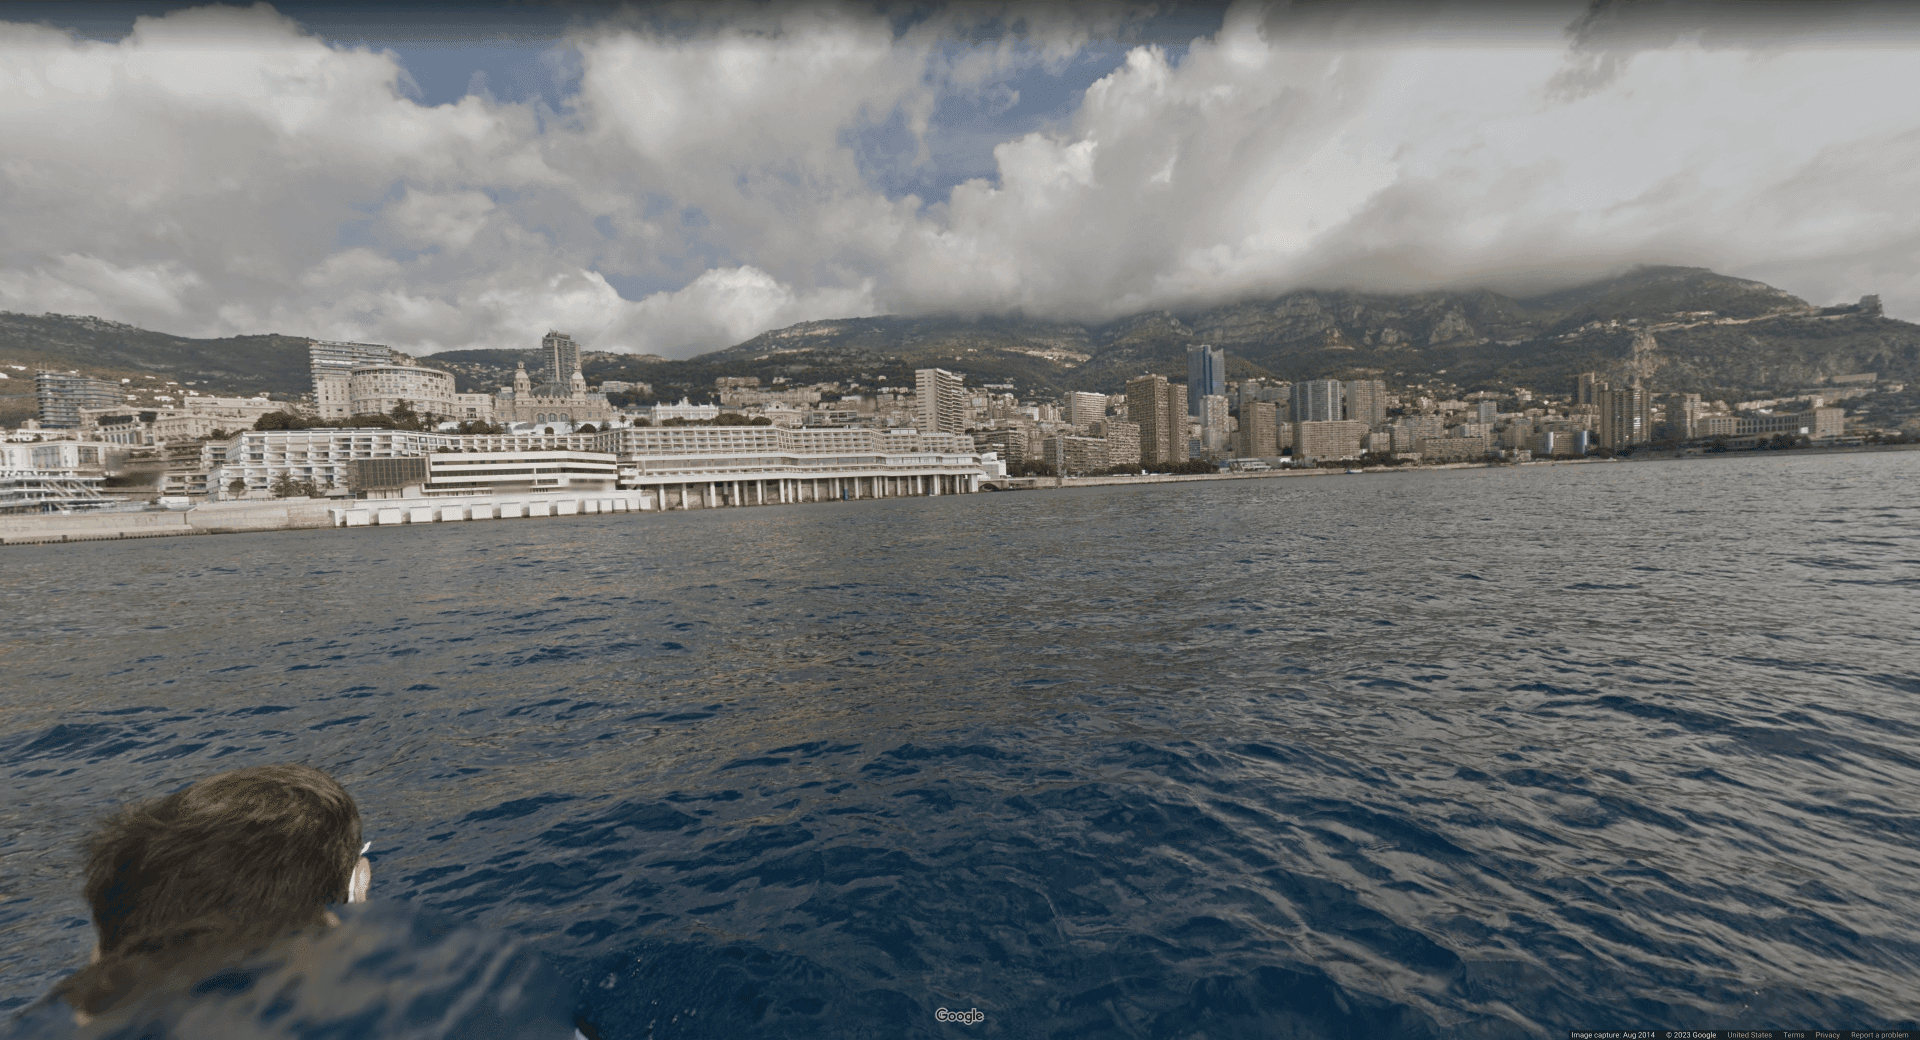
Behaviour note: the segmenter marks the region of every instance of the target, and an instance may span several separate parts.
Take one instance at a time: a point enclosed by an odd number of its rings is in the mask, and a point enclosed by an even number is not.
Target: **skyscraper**
[[[1599,422],[1598,440],[1601,446],[1615,451],[1635,445],[1647,443],[1651,440],[1651,396],[1643,387],[1637,386],[1620,389],[1609,389],[1602,383],[1594,392]]]
[[[1319,422],[1343,420],[1343,386],[1338,380],[1311,380],[1293,383],[1290,420],[1294,422]]]
[[[1597,373],[1589,371],[1578,375],[1574,393],[1573,404],[1577,406],[1582,405],[1597,405],[1596,393],[1600,390],[1605,388],[1605,384],[1599,382]]]
[[[964,433],[968,421],[968,401],[962,376],[938,368],[916,369],[916,396],[922,432]]]
[[[1196,418],[1203,417],[1202,399],[1207,396],[1226,394],[1224,350],[1203,344],[1187,348],[1188,378],[1186,407],[1188,415]]]
[[[574,373],[580,371],[580,356],[578,348],[569,335],[550,330],[542,340],[542,349],[546,356],[548,369],[548,384],[558,387],[569,387]]]
[[[1345,420],[1366,422],[1370,428],[1384,424],[1386,409],[1386,386],[1383,380],[1356,380],[1345,383]]]
[[[1185,403],[1186,387],[1171,383],[1163,376],[1153,375],[1135,378],[1126,384],[1128,419],[1139,426],[1141,461],[1143,465],[1160,465],[1186,461],[1188,416]]]

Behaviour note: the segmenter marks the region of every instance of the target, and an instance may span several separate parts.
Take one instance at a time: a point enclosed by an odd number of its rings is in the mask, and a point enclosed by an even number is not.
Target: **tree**
[[[598,432],[598,428],[593,423],[585,423],[580,426],[576,432],[583,433],[594,433]]]
[[[277,411],[265,413],[256,419],[253,430],[299,430],[311,428],[317,423],[304,416],[284,409]]]
[[[271,494],[277,498],[283,498],[290,497],[295,493],[294,482],[290,475],[283,473],[273,479],[270,485]]]
[[[245,494],[247,487],[245,480],[241,478],[234,478],[227,486],[227,491],[231,494],[237,496]]]

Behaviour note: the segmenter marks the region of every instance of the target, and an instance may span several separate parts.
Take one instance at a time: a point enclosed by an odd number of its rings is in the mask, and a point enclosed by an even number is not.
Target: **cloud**
[[[568,328],[589,347],[691,355],[797,321],[887,312],[1002,311],[1090,319],[1305,286],[1543,288],[1633,262],[1701,263],[1823,301],[1881,292],[1891,314],[1920,319],[1920,215],[1911,207],[1920,179],[1920,69],[1910,17],[1865,5],[1782,6],[1768,21],[1725,16],[1726,7],[1529,5],[1495,21],[1477,5],[1236,5],[1191,42],[1159,36],[1082,79],[1036,124],[1030,101],[1112,40],[1142,32],[1131,7],[957,5],[908,18],[828,5],[652,7],[577,26],[539,61],[578,70],[577,90],[561,102],[504,103],[479,90],[455,104],[421,105],[397,52],[330,45],[269,6],[192,8],[141,17],[125,40],[99,43],[43,26],[0,23],[0,307],[87,313],[190,335],[278,332],[388,342],[408,350],[527,346],[549,327]],[[892,139],[895,170],[942,161],[928,142],[957,98],[968,137],[992,142],[993,172],[928,198],[886,192],[859,148]]]

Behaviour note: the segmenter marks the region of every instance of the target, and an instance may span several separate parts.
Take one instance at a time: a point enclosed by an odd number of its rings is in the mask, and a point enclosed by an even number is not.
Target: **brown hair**
[[[87,844],[87,879],[83,890],[99,936],[99,960],[61,984],[62,995],[78,1010],[93,1015],[158,983],[170,973],[205,968],[263,946],[290,931],[326,922],[327,904],[344,900],[361,841],[360,812],[350,795],[325,772],[302,765],[270,765],[221,773],[160,799],[130,807],[106,819]]]

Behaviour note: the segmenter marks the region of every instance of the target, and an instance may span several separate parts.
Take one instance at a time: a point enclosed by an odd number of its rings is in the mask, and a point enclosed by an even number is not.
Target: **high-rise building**
[[[1277,456],[1280,448],[1276,403],[1268,401],[1251,401],[1242,405],[1237,454],[1243,458],[1265,458]]]
[[[555,331],[549,331],[542,339],[542,349],[547,361],[547,382],[550,386],[566,388],[570,386],[573,374],[581,370],[579,349],[569,335]]]
[[[1291,411],[1290,420],[1296,423],[1338,421],[1343,420],[1343,385],[1337,380],[1308,380],[1294,383],[1292,390]]]
[[[47,428],[79,428],[82,424],[81,409],[112,408],[124,404],[124,394],[119,384],[77,374],[42,371],[36,374],[35,387],[40,425]]]
[[[1669,435],[1684,440],[1695,438],[1699,416],[1702,412],[1701,395],[1696,393],[1672,394],[1667,397],[1666,418]]]
[[[967,427],[969,401],[962,376],[937,368],[916,370],[916,398],[920,415],[921,432],[963,433]]]
[[[1345,419],[1368,423],[1369,428],[1384,425],[1386,412],[1386,386],[1383,380],[1356,380],[1345,383]]]
[[[1207,396],[1226,394],[1225,374],[1226,364],[1223,350],[1203,344],[1187,348],[1188,373],[1187,398],[1187,415],[1198,418],[1203,417],[1202,399]]]
[[[1105,394],[1071,391],[1065,394],[1064,408],[1066,421],[1073,426],[1082,428],[1105,417],[1107,398]]]
[[[1618,389],[1611,389],[1602,384],[1594,392],[1599,423],[1598,440],[1601,446],[1616,451],[1630,446],[1647,443],[1651,440],[1651,395],[1640,386]]]
[[[1203,450],[1210,456],[1217,457],[1228,451],[1231,432],[1228,397],[1218,394],[1210,394],[1201,398],[1200,406],[1201,432],[1200,438]]]
[[[1498,412],[1498,402],[1483,399],[1476,403],[1476,421],[1483,424],[1491,424],[1497,420]]]
[[[1188,459],[1187,431],[1186,388],[1180,384],[1169,383],[1163,375],[1141,376],[1126,383],[1128,419],[1140,427],[1141,464],[1150,466],[1184,462]]]
[[[1605,384],[1600,381],[1596,372],[1589,371],[1579,374],[1576,379],[1573,401],[1574,406],[1597,404],[1596,395],[1598,391],[1605,388]]]

